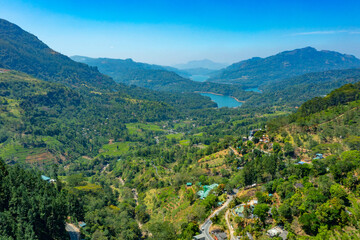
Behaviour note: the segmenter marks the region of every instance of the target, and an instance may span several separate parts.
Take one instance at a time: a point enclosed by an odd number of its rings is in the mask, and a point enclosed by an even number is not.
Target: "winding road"
[[[206,238],[206,240],[214,240],[210,234],[210,228],[212,224],[212,221],[210,219],[216,215],[218,215],[220,211],[227,207],[232,200],[234,196],[228,195],[228,199],[227,200],[221,207],[217,209],[206,219],[204,223],[201,227],[201,232],[205,234]]]

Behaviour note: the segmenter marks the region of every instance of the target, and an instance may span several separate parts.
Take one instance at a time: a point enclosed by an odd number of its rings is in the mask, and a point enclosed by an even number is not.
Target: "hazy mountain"
[[[73,56],[72,59],[88,64],[91,66],[96,66],[101,72],[110,76],[117,82],[129,85],[134,85],[154,90],[174,92],[212,92],[220,94],[236,96],[240,99],[245,99],[254,94],[252,93],[243,91],[241,88],[226,84],[222,84],[207,82],[198,82],[182,77],[174,72],[165,69],[172,69],[162,66],[136,62],[131,59],[125,59],[91,58],[80,56]]]
[[[283,52],[266,58],[260,58],[258,57],[232,64],[228,67],[220,71],[208,81],[226,83],[235,83],[247,86],[257,86],[278,80],[313,72],[318,72],[330,70],[353,68],[360,67],[360,60],[353,56],[331,51],[318,51],[314,48],[310,47]]]
[[[0,18],[0,68],[3,68],[15,70],[27,73],[35,77],[48,81],[64,82],[65,83],[78,86],[83,85],[104,88],[112,88],[115,83],[112,79],[100,73],[96,68],[88,66],[84,64],[76,62],[65,56],[53,50],[41,41],[35,36],[25,31],[16,25]]]
[[[228,66],[228,64],[222,63],[213,62],[213,61],[206,59],[202,59],[204,60],[198,60],[190,61],[186,63],[182,64],[177,64],[173,66],[180,69],[189,69],[200,68],[204,68],[212,70],[218,70]]]
[[[160,76],[164,73],[161,71],[170,71],[175,73],[182,77],[186,77],[191,76],[187,72],[168,66],[163,66],[138,62],[136,62],[131,59],[122,59],[100,58],[93,58],[82,56],[73,56],[70,58],[75,61],[87,64],[91,66],[97,67],[101,72],[113,77],[115,81],[119,82],[128,83],[129,79],[128,78],[132,75],[134,71],[139,72],[145,71],[150,73],[155,74],[152,70],[162,70],[157,72]]]

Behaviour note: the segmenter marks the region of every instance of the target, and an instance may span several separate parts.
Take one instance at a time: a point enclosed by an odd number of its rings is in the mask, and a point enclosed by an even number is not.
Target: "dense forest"
[[[61,184],[57,182],[53,184],[43,180],[38,172],[32,171],[27,171],[17,166],[8,166],[0,159],[0,235],[2,239],[64,239],[68,239],[68,234],[65,230],[65,222],[68,217],[81,218],[81,207],[77,198],[66,190],[62,188]]]

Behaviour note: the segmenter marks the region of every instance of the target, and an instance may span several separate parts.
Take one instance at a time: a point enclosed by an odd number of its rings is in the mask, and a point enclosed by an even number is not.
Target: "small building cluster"
[[[288,239],[287,238],[288,232],[280,227],[281,226],[277,226],[267,231],[267,235],[270,237],[279,237],[283,239],[284,240]]]
[[[257,206],[258,202],[257,200],[252,200],[248,202],[249,203],[239,205],[235,207],[235,210],[234,210],[237,215],[244,218],[252,218],[254,217],[253,212],[256,204]]]
[[[218,188],[218,184],[216,183],[215,183],[211,185],[205,185],[203,186],[203,190],[201,190],[198,192],[197,193],[200,198],[200,199],[204,199],[209,195],[210,191],[216,188],[217,186]]]
[[[324,159],[323,154],[319,153],[317,153],[313,159],[313,160],[317,160]]]
[[[215,240],[226,240],[227,238],[227,234],[224,232],[219,230],[215,230],[211,232],[214,236]]]
[[[4,73],[9,71],[11,70],[0,68],[0,73]]]

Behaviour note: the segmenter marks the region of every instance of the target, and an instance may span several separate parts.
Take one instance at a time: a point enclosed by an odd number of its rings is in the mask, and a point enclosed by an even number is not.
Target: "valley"
[[[360,60],[353,56],[329,51],[319,51],[310,47],[283,52],[266,58],[254,58],[230,65],[203,60],[178,65],[179,68],[136,62],[131,59],[90,58],[81,56],[68,57],[51,49],[34,35],[7,21],[0,19],[0,158],[0,239],[80,239],[131,239],[175,240],[212,239],[356,239],[360,237],[360,69]]]

